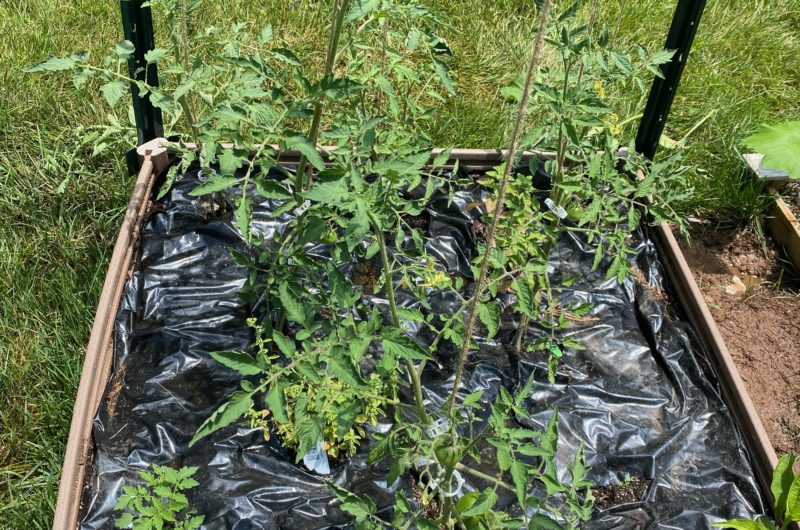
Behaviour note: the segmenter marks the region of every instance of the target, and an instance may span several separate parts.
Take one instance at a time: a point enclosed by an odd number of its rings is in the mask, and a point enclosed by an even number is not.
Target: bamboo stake
[[[452,413],[463,372],[469,353],[472,339],[472,335],[478,316],[478,305],[486,287],[491,253],[496,243],[495,238],[497,227],[502,214],[506,193],[507,185],[514,167],[522,131],[527,114],[527,109],[533,83],[538,67],[552,5],[552,0],[545,0],[542,10],[540,23],[535,42],[533,46],[528,70],[517,116],[511,138],[503,175],[499,186],[494,213],[487,237],[487,242],[483,257],[475,294],[470,305],[465,332],[465,338],[461,348],[452,389],[448,404],[448,413]]]

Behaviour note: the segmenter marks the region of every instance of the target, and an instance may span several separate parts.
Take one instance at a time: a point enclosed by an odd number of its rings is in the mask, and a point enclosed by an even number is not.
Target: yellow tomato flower
[[[619,115],[612,113],[609,118],[605,123],[611,135],[617,137],[622,133],[622,127],[619,123]]]
[[[600,80],[596,80],[593,86],[594,90],[600,99],[605,99],[606,95],[603,84]]]

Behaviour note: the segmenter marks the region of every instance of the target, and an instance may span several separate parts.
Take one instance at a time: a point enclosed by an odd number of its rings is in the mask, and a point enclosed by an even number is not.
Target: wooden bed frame
[[[112,333],[122,294],[138,249],[139,229],[150,204],[154,179],[169,163],[167,152],[158,140],[142,145],[138,150],[141,167],[110,262],[91,333],[80,379],[64,461],[53,525],[53,530],[74,530],[79,524],[79,513],[85,476],[94,456],[92,434],[93,422],[112,371],[113,348]],[[723,392],[723,397],[743,435],[758,480],[764,494],[769,498],[772,473],[777,462],[776,454],[736,367],[690,270],[670,226],[665,224],[654,228],[654,239],[659,255],[682,306],[702,345],[709,355]],[[488,169],[499,163],[505,152],[498,150],[458,149],[452,151],[451,160],[457,159],[471,169]],[[547,158],[547,153],[525,153],[523,157],[537,156]],[[290,165],[297,154],[287,153],[285,162]]]

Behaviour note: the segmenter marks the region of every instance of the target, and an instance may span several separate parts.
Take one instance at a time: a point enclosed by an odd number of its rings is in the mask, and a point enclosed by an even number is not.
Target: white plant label
[[[293,215],[300,217],[311,205],[311,201],[307,200],[303,203],[303,204],[299,206],[292,211]]]
[[[426,433],[429,438],[434,438],[446,432],[449,428],[449,422],[443,418],[438,418],[426,429]]]
[[[451,477],[450,492],[443,492],[444,496],[449,497],[454,497],[459,495],[466,481],[458,470],[454,470]]]
[[[554,213],[561,219],[565,219],[568,214],[566,210],[562,207],[555,204],[555,202],[550,198],[545,199],[545,203],[550,210]]]

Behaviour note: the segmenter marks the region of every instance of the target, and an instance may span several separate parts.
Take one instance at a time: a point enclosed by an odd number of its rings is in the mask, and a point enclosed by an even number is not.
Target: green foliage
[[[361,497],[349,492],[333,483],[329,483],[340,502],[340,508],[344,511],[355,517],[356,528],[360,530],[364,530],[376,528],[381,528],[382,521],[376,517],[376,505],[367,497]]]
[[[528,398],[532,388],[532,380],[513,397],[503,388],[492,408],[488,423],[491,432],[486,441],[494,447],[499,469],[510,474],[514,492],[520,505],[533,509],[522,519],[525,525],[541,525],[549,518],[551,526],[558,527],[561,520],[569,528],[577,527],[580,522],[588,520],[591,516],[593,499],[590,488],[592,483],[585,478],[588,469],[584,466],[582,445],[578,450],[570,468],[571,482],[566,484],[559,480],[555,463],[558,438],[558,411],[554,411],[545,431],[534,431],[509,424],[509,417],[529,422],[531,418],[522,403]],[[546,497],[530,496],[530,485],[536,481],[545,487]],[[531,457],[539,459],[532,464]]]
[[[105,265],[131,191],[121,156],[135,141],[124,100],[115,109],[122,131],[100,141],[81,148],[68,133],[77,124],[102,123],[110,112],[102,98],[93,97],[99,78],[92,74],[78,91],[50,76],[17,75],[20,68],[50,54],[80,48],[99,58],[120,31],[117,4],[82,0],[70,4],[70,16],[63,16],[63,3],[50,0],[0,2],[1,56],[6,67],[6,77],[0,77],[0,117],[4,133],[0,146],[0,209],[6,230],[0,236],[0,270],[13,295],[0,300],[0,389],[0,399],[9,404],[0,413],[5,445],[0,451],[0,470],[6,487],[0,493],[0,518],[9,528],[50,527],[73,399],[81,364],[85,333],[93,317]],[[692,204],[704,215],[738,220],[762,217],[766,203],[733,147],[761,123],[797,119],[800,85],[794,82],[800,44],[796,29],[796,9],[788,2],[743,1],[710,3],[666,128],[671,137],[680,138],[713,109],[717,112],[686,141],[687,160],[708,170],[688,175],[698,190]],[[510,106],[497,96],[497,89],[517,74],[512,65],[520,64],[535,31],[533,2],[517,5],[512,13],[507,2],[451,2],[436,0],[428,2],[447,22],[441,31],[457,54],[453,64],[458,96],[436,105],[439,110],[428,131],[435,144],[493,148],[504,142]],[[252,29],[259,38],[274,26],[276,45],[287,45],[281,35],[291,35],[288,44],[302,59],[325,48],[323,9],[308,9],[308,2],[205,1],[193,25],[201,29],[210,23],[227,28],[226,19],[258,21]],[[602,2],[596,26],[613,28],[614,48],[660,47],[675,7],[673,3]],[[60,324],[47,334],[26,333],[54,320]],[[192,57],[208,54],[207,46],[196,38]],[[583,20],[588,20],[590,2],[579,7]],[[159,24],[156,44],[164,47],[163,33]],[[423,93],[424,85],[417,85],[411,96]]]
[[[607,49],[608,35],[595,38],[566,12],[550,31],[548,41],[563,64],[538,72],[530,105],[550,124],[525,131],[524,147],[552,149],[558,154],[545,166],[554,179],[550,201],[540,203],[532,179],[500,166],[480,181],[491,196],[485,203],[493,220],[476,258],[476,287],[466,299],[465,279],[453,277],[427,253],[424,236],[416,222],[435,193],[453,199],[455,186],[463,184],[443,171],[449,151],[431,160],[432,139],[428,131],[435,110],[456,88],[447,65],[451,50],[435,30],[441,22],[428,8],[409,0],[340,0],[333,3],[326,56],[321,75],[269,26],[257,29],[240,23],[224,30],[212,27],[201,34],[212,50],[196,55],[193,33],[200,2],[165,0],[152,3],[170,20],[172,47],[148,52],[147,63],[158,65],[165,78],[158,88],[120,74],[133,48],[123,41],[96,67],[84,54],[45,63],[32,70],[72,70],[76,85],[95,75],[108,105],[118,105],[127,83],[134,83],[168,117],[167,132],[177,138],[169,147],[179,158],[172,177],[194,165],[204,179],[193,195],[232,196],[234,221],[248,247],[234,253],[237,263],[252,270],[245,298],[260,309],[251,321],[255,346],[252,352],[216,352],[213,358],[236,373],[241,385],[199,428],[190,444],[243,419],[296,451],[297,463],[322,451],[331,456],[352,454],[367,437],[374,438],[370,462],[388,460],[390,484],[402,476],[416,476],[421,498],[409,500],[399,492],[391,524],[397,528],[542,528],[575,527],[590,516],[592,500],[581,448],[569,468],[571,479],[563,484],[556,467],[558,413],[541,432],[519,427],[533,422],[522,403],[531,395],[531,380],[514,396],[501,387],[484,423],[480,393],[431,411],[419,382],[427,364],[444,345],[462,348],[461,366],[474,342],[473,327],[477,318],[492,338],[500,333],[500,294],[517,295],[508,312],[518,312],[521,322],[515,343],[520,350],[529,319],[550,330],[549,338],[524,345],[548,353],[551,380],[564,353],[582,347],[561,332],[588,314],[587,306],[562,307],[550,282],[549,253],[563,233],[573,232],[596,247],[596,268],[604,262],[610,276],[622,281],[628,276],[629,235],[645,219],[678,221],[675,205],[685,197],[674,160],[648,166],[633,154],[617,153],[628,117],[614,114],[605,90],[643,88],[642,76],[669,58],[665,53],[633,58]],[[384,527],[371,500],[333,488],[359,528]],[[288,222],[268,238],[252,225],[253,203],[265,199],[276,201],[271,216]],[[463,305],[449,314],[435,313],[427,299],[434,289],[459,298]],[[462,495],[458,482],[466,473],[490,484],[479,492]],[[484,450],[491,452],[498,474],[486,475],[476,469]],[[394,426],[382,436],[369,432],[381,416],[394,415]],[[412,324],[435,338],[424,348],[407,333]],[[300,154],[298,169],[292,173],[280,160],[288,149]],[[501,489],[513,494],[519,507],[506,512],[499,503]],[[503,91],[507,98],[523,100],[522,82]],[[435,500],[443,505],[441,515],[431,517],[424,508]],[[398,305],[394,293],[401,288],[410,301],[406,308]],[[404,389],[414,394],[414,404],[400,402]],[[325,248],[309,255],[309,244]],[[374,303],[371,293],[388,303]]]
[[[583,460],[583,448],[579,449],[570,468],[571,481],[565,484],[559,480],[555,461],[558,445],[558,414],[555,410],[544,430],[537,431],[521,427],[519,421],[531,422],[531,418],[523,404],[529,397],[533,387],[531,379],[513,396],[501,387],[499,395],[491,405],[488,420],[480,432],[472,431],[485,404],[482,391],[466,396],[456,417],[433,424],[435,429],[414,423],[407,423],[398,418],[393,429],[377,441],[370,451],[368,462],[375,464],[385,460],[390,462],[388,484],[393,484],[399,477],[416,468],[417,488],[422,496],[395,515],[391,524],[363,515],[364,528],[407,528],[413,523],[421,527],[439,528],[460,521],[465,529],[526,528],[573,528],[590,517],[593,499]],[[338,489],[336,494],[343,503],[342,509],[352,514],[368,512],[367,500]],[[499,489],[514,495],[520,506],[526,508],[523,515],[512,517],[501,507]],[[460,475],[468,475],[491,485],[479,492],[459,493],[457,485]],[[425,507],[432,499],[445,499],[445,510],[441,517],[432,523],[424,518]],[[497,476],[486,475],[476,469],[491,453],[497,468]],[[468,427],[468,435],[462,436],[446,426],[460,423]],[[447,514],[448,507],[454,511]]]
[[[27,73],[46,72],[54,72],[74,69],[80,56],[76,55],[68,57],[51,57],[44,61],[35,65],[23,69],[23,71]]]
[[[316,80],[305,70],[304,61],[285,44],[278,43],[270,25],[254,35],[245,24],[234,24],[229,31],[209,27],[203,36],[217,51],[192,61],[194,23],[201,2],[165,0],[151,3],[170,22],[172,47],[148,52],[147,62],[159,65],[163,78],[160,88],[133,81],[167,117],[169,133],[180,137],[170,148],[181,158],[172,175],[198,163],[208,179],[192,193],[198,196],[236,189],[235,221],[246,241],[256,244],[260,250],[237,256],[241,263],[254,268],[253,285],[263,299],[264,314],[277,314],[277,319],[259,324],[255,357],[242,352],[217,352],[214,359],[245,376],[259,378],[255,384],[248,380],[199,428],[191,444],[242,417],[279,434],[287,446],[296,448],[298,460],[319,443],[332,455],[354,452],[366,424],[374,423],[396,394],[398,363],[431,358],[401,332],[380,331],[382,317],[361,301],[360,293],[334,265],[354,251],[369,261],[378,251],[383,232],[397,229],[398,237],[409,234],[415,246],[409,253],[423,254],[420,230],[400,228],[403,215],[418,215],[434,189],[431,175],[423,198],[409,202],[404,195],[421,184],[431,145],[419,127],[432,115],[426,101],[441,101],[442,96],[430,86],[421,97],[411,97],[412,90],[436,74],[445,90],[453,88],[444,59],[450,54],[445,42],[432,33],[439,21],[430,11],[411,2],[340,2],[331,19],[332,53],[328,54],[324,75]],[[121,87],[132,80],[120,73],[133,48],[124,41],[97,68],[84,54],[45,63],[32,70],[72,69],[76,78],[90,71],[106,80],[101,90],[111,107],[120,101]],[[284,214],[293,204],[307,203],[279,240],[266,242],[250,228],[253,199],[251,193],[286,202],[274,215]],[[305,244],[323,240],[331,244],[331,261],[303,257]],[[293,149],[303,155],[296,177],[276,162],[282,151]],[[317,126],[325,106],[337,110],[332,124],[321,131]],[[370,374],[370,344],[380,337],[382,355]],[[319,139],[339,146],[328,154],[329,169],[316,148]],[[373,313],[370,323],[360,323],[343,311]],[[305,162],[319,173],[319,182],[305,182]],[[405,278],[414,278],[418,264],[399,267]],[[377,174],[386,185],[367,185],[367,179]],[[386,269],[382,281],[399,271]]]
[[[692,198],[679,152],[651,164],[635,153],[632,142],[624,139],[627,129],[622,125],[635,119],[642,111],[630,94],[646,90],[645,76],[659,75],[658,66],[670,60],[672,53],[660,52],[650,55],[639,49],[636,58],[611,50],[607,31],[593,36],[588,26],[576,25],[574,10],[566,10],[549,29],[549,41],[560,60],[560,67],[544,70],[534,83],[529,105],[547,124],[528,128],[523,137],[523,147],[553,151],[556,156],[544,164],[554,186],[548,199],[541,203],[530,176],[511,173],[508,182],[508,191],[495,234],[496,246],[490,261],[490,292],[495,296],[498,289],[510,289],[516,296],[514,307],[522,321],[515,343],[516,350],[549,352],[549,377],[552,383],[564,347],[573,348],[581,345],[564,339],[562,332],[574,322],[584,320],[589,308],[585,306],[559,307],[558,291],[551,286],[548,262],[550,251],[564,232],[577,234],[595,248],[595,269],[604,263],[608,276],[622,282],[630,275],[631,235],[645,221],[655,225],[669,221],[685,231],[686,224],[682,207]],[[548,338],[525,344],[524,332],[529,319],[536,320],[551,331]],[[505,166],[488,173],[481,182],[497,197]],[[502,92],[508,98],[519,103],[522,98],[523,80],[520,76]],[[624,93],[629,115],[619,115],[621,106],[612,93]],[[529,167],[531,174],[537,171],[538,159],[532,158]],[[629,143],[628,150],[618,148]]]
[[[201,528],[205,516],[195,514],[191,509],[185,492],[197,486],[198,482],[193,477],[197,471],[198,467],[187,467],[176,470],[170,467],[154,465],[152,472],[144,471],[139,472],[139,477],[144,481],[143,485],[125,486],[114,508],[123,513],[115,522],[116,528],[131,528],[135,530],[193,530]]]
[[[762,124],[755,133],[744,140],[745,145],[765,155],[761,165],[766,168],[784,171],[793,179],[800,179],[800,121],[791,121],[772,125]]]
[[[358,322],[350,315],[341,319],[334,317],[323,325],[312,320],[310,311],[304,311],[301,306],[288,304],[289,318],[308,323],[315,331],[299,344],[276,329],[267,334],[251,319],[250,323],[257,334],[257,351],[255,357],[242,352],[218,352],[212,356],[221,363],[244,376],[259,376],[255,384],[248,379],[242,380],[241,387],[210,416],[199,429],[190,444],[244,417],[250,418],[252,427],[263,427],[266,440],[273,432],[278,434],[285,446],[295,449],[297,461],[301,461],[308,451],[320,444],[329,455],[336,457],[340,452],[352,455],[365,435],[365,427],[375,424],[395,395],[397,360],[384,354],[373,373],[366,373],[366,366],[374,361],[368,351],[372,342],[380,337],[381,320],[375,309],[370,321]],[[282,288],[285,301],[292,297],[287,288]]]
[[[764,516],[760,516],[753,520],[739,519],[713,523],[712,526],[737,530],[769,530],[786,529],[793,523],[800,522],[800,476],[795,475],[793,469],[797,456],[793,454],[787,454],[780,459],[774,472],[770,490],[774,499],[774,513],[777,518],[775,522]]]

